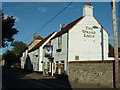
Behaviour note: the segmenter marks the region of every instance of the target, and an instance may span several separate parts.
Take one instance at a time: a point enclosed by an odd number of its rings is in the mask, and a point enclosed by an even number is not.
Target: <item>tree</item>
[[[109,43],[109,48],[114,48],[113,45]]]
[[[12,66],[10,65],[12,65],[17,62],[18,62],[16,59],[16,55],[12,52],[8,50],[7,49],[6,53],[3,54],[2,57],[5,61],[5,66],[10,67]]]
[[[13,47],[11,51],[10,50],[6,51],[3,55],[3,59],[5,60],[5,66],[10,67],[13,65],[15,68],[16,63],[17,65],[20,64],[20,58],[22,55],[22,54],[27,47],[27,45],[21,41],[16,41],[12,43],[11,44],[12,48]]]
[[[13,47],[11,51],[18,57],[20,58],[22,55],[22,54],[27,47],[27,44],[26,44],[21,41],[16,41],[12,43],[11,43],[10,47],[11,45]]]
[[[15,23],[15,19],[16,20],[13,16],[7,16],[5,19],[4,14],[2,14],[2,46],[3,48],[7,46],[8,46],[8,42],[13,42],[14,41],[14,37],[13,36],[18,33],[18,30],[14,27]]]

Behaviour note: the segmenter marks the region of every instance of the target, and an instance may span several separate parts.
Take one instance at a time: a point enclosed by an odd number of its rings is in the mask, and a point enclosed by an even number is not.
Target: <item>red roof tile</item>
[[[92,6],[92,4],[90,3],[84,3],[84,5],[88,5]]]
[[[29,52],[30,52],[37,49],[42,45],[44,44],[46,40],[50,38],[55,32],[52,33],[48,36],[45,38],[40,42],[32,48]]]
[[[35,40],[41,40],[45,39],[40,36],[39,34],[37,37],[35,33],[33,37],[34,37],[34,40],[27,46],[30,46],[34,41]]]
[[[61,29],[61,31],[56,34],[52,39],[58,37],[63,34],[70,30],[75,24],[81,20],[83,20],[81,19],[85,16],[83,16],[74,21],[68,24],[68,25]]]
[[[34,35],[34,40],[43,40],[43,38],[42,37],[38,35],[38,37],[35,33]]]

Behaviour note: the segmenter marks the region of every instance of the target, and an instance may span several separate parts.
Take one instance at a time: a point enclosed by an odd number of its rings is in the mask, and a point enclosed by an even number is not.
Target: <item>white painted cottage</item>
[[[108,58],[108,34],[107,32],[97,20],[93,15],[93,6],[89,3],[85,3],[83,7],[83,16],[74,21],[69,24],[65,26],[63,25],[60,32],[59,32],[51,39],[51,43],[53,47],[53,50],[52,55],[54,59],[53,62],[54,62],[53,67],[53,73],[62,74],[68,74],[68,72],[69,68],[67,67],[68,63],[68,62],[73,61],[86,61],[103,60],[107,60]]]
[[[28,45],[28,49],[24,52],[22,57],[21,60],[21,68],[23,68],[29,70],[41,72],[43,71],[43,60],[44,56],[43,51],[44,46],[49,43],[51,38],[53,38],[56,34],[58,32],[54,32],[52,33],[45,38],[43,39],[42,37],[38,36],[34,37],[35,40],[31,43]],[[40,41],[35,41],[38,40]]]
[[[34,58],[34,55],[32,55],[33,52],[30,53],[30,52],[35,46],[36,45],[44,39],[40,36],[36,36],[38,35],[34,34],[34,40],[28,45],[26,49],[23,53],[22,57],[21,58],[21,68],[24,69],[30,70],[34,68],[35,72],[36,71],[35,66],[35,64],[33,68],[33,64],[31,67],[31,60],[35,59],[36,61],[38,60],[36,56],[36,58]],[[35,52],[34,51],[34,53],[35,53]],[[36,53],[37,53],[37,52],[36,51]]]

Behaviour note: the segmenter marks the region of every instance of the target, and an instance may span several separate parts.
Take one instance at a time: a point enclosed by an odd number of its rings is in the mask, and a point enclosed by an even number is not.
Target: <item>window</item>
[[[58,49],[61,49],[62,47],[62,36],[58,37]]]
[[[59,65],[58,61],[56,61],[56,73],[58,73]]]
[[[75,60],[79,60],[79,56],[75,56]]]
[[[64,61],[61,61],[60,66],[61,74],[64,74]]]

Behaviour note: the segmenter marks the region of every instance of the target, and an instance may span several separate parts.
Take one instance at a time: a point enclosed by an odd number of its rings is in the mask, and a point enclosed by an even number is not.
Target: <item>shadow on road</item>
[[[42,88],[44,90],[44,89],[48,89],[51,88],[53,90],[53,88],[56,89],[54,88],[61,89],[59,88],[63,89],[63,88],[68,90],[72,90],[71,86],[67,77],[68,76],[60,76],[58,75],[54,77],[48,76],[49,77],[45,77],[41,74],[43,73],[39,73],[26,71],[19,69],[15,69],[7,68],[3,67],[2,72],[3,75],[2,76],[3,89],[1,90],[7,90],[11,88],[15,88],[13,89],[18,88]]]

